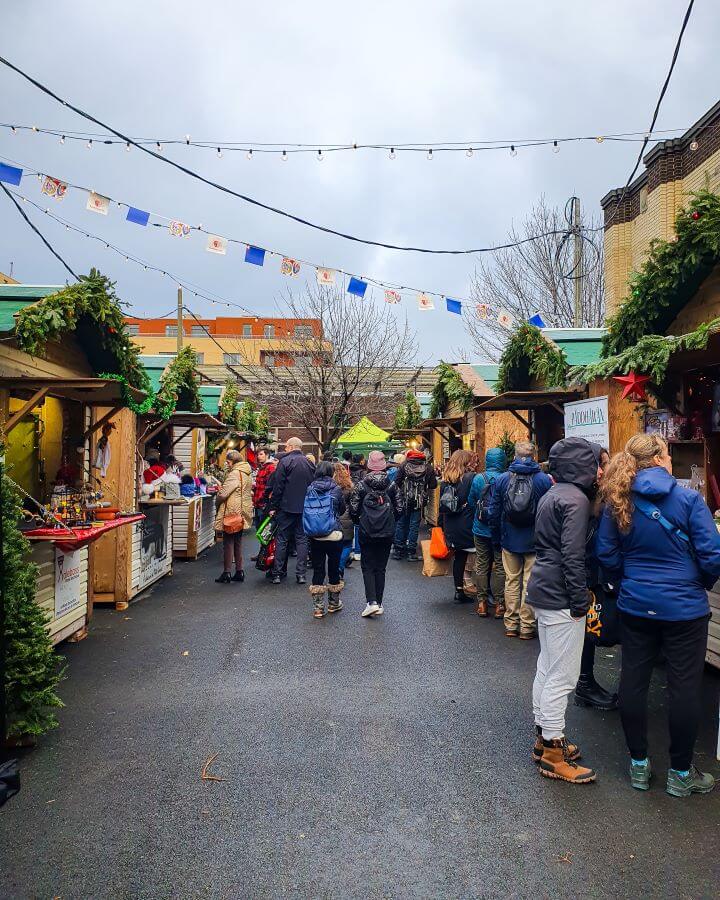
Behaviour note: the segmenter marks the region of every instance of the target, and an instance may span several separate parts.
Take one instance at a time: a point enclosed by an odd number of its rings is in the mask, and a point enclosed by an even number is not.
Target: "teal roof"
[[[587,365],[597,361],[601,358],[602,338],[607,330],[600,328],[561,328],[555,329],[547,328],[542,330],[544,335],[555,343],[565,353],[569,366]]]
[[[494,391],[496,383],[498,378],[499,366],[495,364],[471,364],[471,368],[483,379],[490,389]]]
[[[429,411],[432,404],[432,394],[428,393],[417,393],[416,397],[421,409],[423,418],[429,418]]]
[[[158,355],[141,355],[139,358],[146,371],[149,378],[152,389],[156,394],[159,389],[161,377],[165,369],[174,357]]]
[[[223,388],[221,386],[209,385],[199,385],[199,392],[203,411],[214,415],[218,414],[219,403]]]
[[[27,306],[32,304],[45,297],[58,292],[64,286],[48,285],[25,285],[1,284],[0,289],[0,332],[8,332],[13,330],[15,326],[15,315]]]

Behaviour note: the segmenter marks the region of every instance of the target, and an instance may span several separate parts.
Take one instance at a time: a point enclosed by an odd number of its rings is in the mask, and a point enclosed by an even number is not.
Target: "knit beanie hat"
[[[369,454],[367,465],[368,470],[371,472],[381,472],[386,470],[387,465],[385,457],[381,450],[372,450]]]

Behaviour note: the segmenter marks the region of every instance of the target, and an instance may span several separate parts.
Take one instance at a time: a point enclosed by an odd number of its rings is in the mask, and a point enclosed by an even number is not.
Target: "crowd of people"
[[[531,441],[518,441],[510,464],[502,448],[489,448],[482,467],[474,452],[455,450],[439,475],[427,453],[413,449],[388,462],[381,451],[371,451],[367,459],[344,452],[342,458],[328,456],[317,463],[303,452],[301,439],[291,437],[277,460],[261,449],[254,484],[250,467],[235,450],[227,454],[227,473],[218,494],[217,529],[223,532],[224,568],[218,582],[243,581],[242,530],[229,534],[222,527],[226,517],[240,514],[248,525],[272,517],[276,543],[274,563],[267,575],[276,586],[287,577],[288,558],[295,556],[295,581],[305,585],[308,563],[313,570],[309,588],[315,619],[341,611],[345,570],[359,559],[365,591],[364,619],[383,616],[388,558],[418,560],[419,531],[433,492],[439,487],[437,525],[451,554],[455,603],[474,602],[478,617],[502,619],[506,637],[540,642],[531,702],[535,729],[531,755],[542,775],[580,785],[596,780],[595,770],[582,764],[580,747],[567,739],[565,721],[568,699],[574,691],[576,703],[608,711],[619,707],[630,758],[629,781],[634,789],[648,790],[652,776],[647,739],[647,695],[654,665],[664,659],[669,689],[670,764],[665,790],[678,798],[711,791],[715,780],[693,766],[693,753],[700,720],[700,689],[710,613],[707,591],[720,577],[720,535],[702,495],[675,482],[666,443],[657,435],[639,434],[611,459],[607,450],[578,437],[558,441],[541,467]],[[618,695],[603,688],[594,676],[595,648],[622,644],[622,666]],[[474,598],[468,589],[468,568],[474,582]]]

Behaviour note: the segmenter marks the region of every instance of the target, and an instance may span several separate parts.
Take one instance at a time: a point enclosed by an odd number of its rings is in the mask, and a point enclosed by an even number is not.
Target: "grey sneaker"
[[[631,762],[630,767],[630,776],[631,786],[638,790],[647,791],[650,787],[650,781],[652,776],[650,760],[642,765],[638,765]]]
[[[701,773],[694,765],[690,767],[688,775],[682,776],[674,769],[668,769],[666,792],[674,797],[687,797],[694,793],[699,793],[703,794],[711,792],[715,785],[715,780],[713,776],[706,773]]]

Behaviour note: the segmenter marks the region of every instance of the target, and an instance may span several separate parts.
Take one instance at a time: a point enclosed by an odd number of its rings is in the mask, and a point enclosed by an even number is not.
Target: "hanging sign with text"
[[[564,415],[565,437],[581,437],[604,448],[609,450],[608,401],[608,396],[603,396],[564,404]]]

